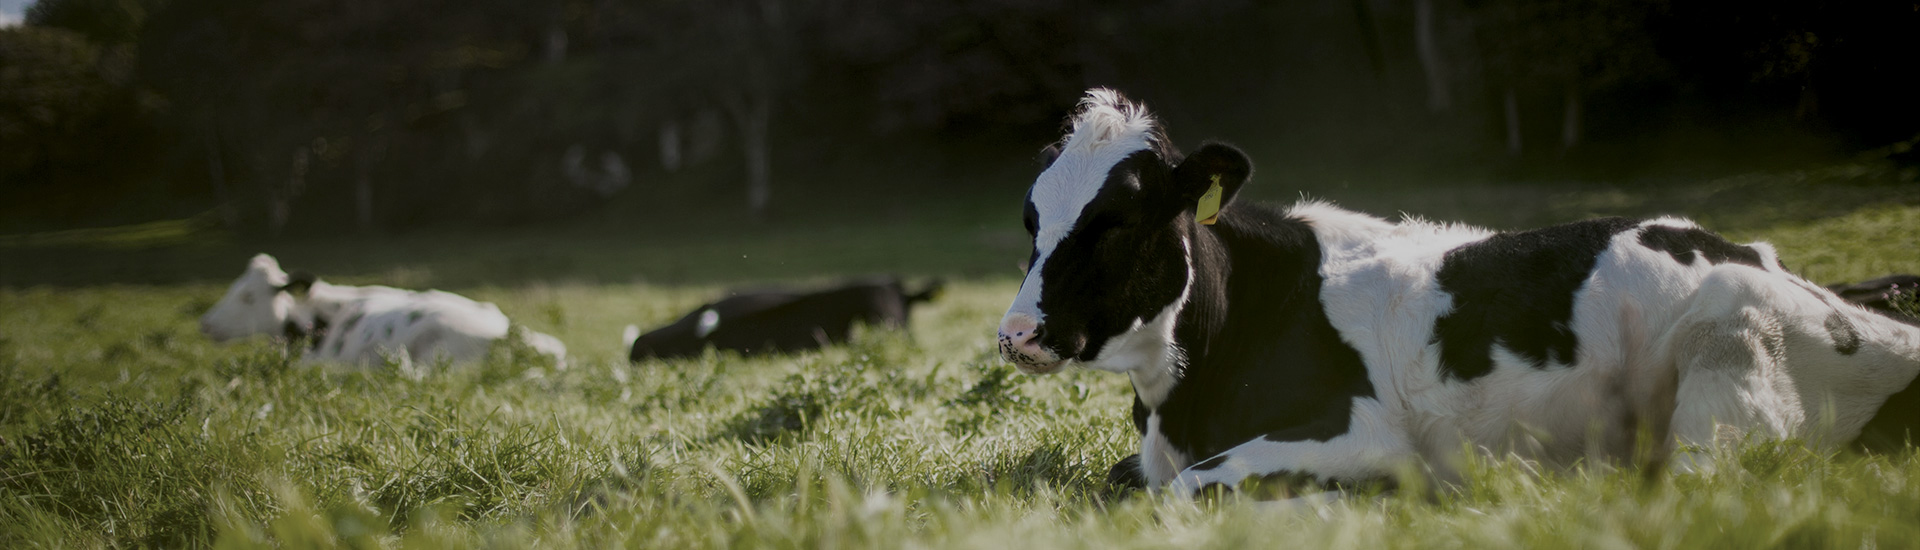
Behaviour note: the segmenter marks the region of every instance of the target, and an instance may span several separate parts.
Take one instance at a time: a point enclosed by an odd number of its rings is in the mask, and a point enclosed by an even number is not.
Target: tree
[[[1490,0],[1473,4],[1476,32],[1491,87],[1500,93],[1509,154],[1518,156],[1523,150],[1523,125],[1519,117],[1524,89],[1556,90],[1561,107],[1559,146],[1562,151],[1578,146],[1583,136],[1584,96],[1628,80],[1658,74],[1663,63],[1656,53],[1647,22],[1656,12],[1660,0]]]
[[[25,22],[30,26],[60,28],[72,31],[97,44],[108,45],[130,44],[137,41],[145,17],[154,0],[37,0],[25,12]]]
[[[95,159],[92,134],[117,121],[112,120],[114,89],[98,72],[96,65],[100,50],[77,33],[61,29],[29,26],[0,29],[0,185],[11,186],[48,182]]]

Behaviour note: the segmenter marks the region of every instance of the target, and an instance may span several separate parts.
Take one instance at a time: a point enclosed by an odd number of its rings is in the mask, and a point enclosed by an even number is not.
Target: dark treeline
[[[881,186],[911,189],[921,177],[878,182],[824,175],[825,166],[916,149],[1030,151],[1057,133],[1060,117],[1089,85],[1111,85],[1146,99],[1178,128],[1177,140],[1231,135],[1271,165],[1365,166],[1386,163],[1439,172],[1464,166],[1551,167],[1615,163],[1674,143],[1648,139],[1685,130],[1744,147],[1753,132],[1813,135],[1843,151],[1898,145],[1920,131],[1920,4],[1909,1],[1429,0],[1317,0],[1272,4],[1228,0],[861,2],[836,0],[39,0],[20,27],[0,29],[0,201],[0,214],[37,223],[92,219],[98,211],[167,215],[205,211],[232,227],[265,230],[389,231],[431,223],[561,219],[650,186],[697,183],[744,215],[761,216],[796,195]]]

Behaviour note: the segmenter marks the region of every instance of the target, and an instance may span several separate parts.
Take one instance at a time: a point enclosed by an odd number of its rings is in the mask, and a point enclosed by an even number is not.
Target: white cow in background
[[[382,286],[350,286],[329,284],[306,274],[287,274],[272,256],[262,253],[252,258],[243,274],[232,284],[225,296],[200,319],[201,332],[218,343],[264,334],[287,339],[310,338],[310,347],[303,356],[304,362],[341,362],[378,365],[390,358],[414,362],[429,362],[442,358],[458,362],[483,358],[495,340],[508,336],[511,323],[496,305],[437,290],[412,291]],[[514,335],[539,352],[553,357],[562,369],[565,365],[565,345],[552,336],[520,327]]]

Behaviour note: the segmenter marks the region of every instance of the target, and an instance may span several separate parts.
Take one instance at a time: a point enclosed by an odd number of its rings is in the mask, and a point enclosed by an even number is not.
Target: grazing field
[[[655,244],[556,233],[506,238],[442,235],[357,243],[237,243],[221,239],[89,244],[82,238],[0,240],[0,366],[0,547],[222,546],[467,548],[480,546],[724,548],[747,547],[1291,547],[1888,548],[1920,546],[1920,464],[1910,452],[1887,456],[1813,452],[1791,442],[1750,446],[1710,475],[1658,475],[1600,463],[1558,472],[1517,461],[1482,457],[1459,485],[1426,483],[1411,471],[1398,492],[1350,499],[1316,510],[1273,511],[1235,496],[1197,504],[1108,488],[1104,472],[1136,444],[1126,413],[1131,396],[1123,377],[1083,371],[1039,378],[1020,375],[995,357],[991,332],[1018,282],[1012,265],[1026,255],[1016,215],[984,207],[971,214],[780,230],[776,239],[733,234]],[[1822,284],[1920,270],[1920,187],[1912,171],[1868,163],[1668,184],[1438,187],[1369,194],[1330,185],[1317,193],[1358,209],[1519,227],[1605,214],[1691,216],[1735,238],[1772,240],[1790,267]],[[435,286],[498,303],[514,320],[567,341],[574,361],[562,371],[524,350],[503,347],[482,365],[399,368],[300,367],[269,341],[216,348],[198,335],[194,323],[251,253],[263,250],[336,282]],[[909,332],[868,331],[852,346],[769,359],[710,354],[699,359],[628,364],[618,338],[622,325],[664,323],[736,282],[808,282],[877,270],[949,279],[942,299],[916,310]]]

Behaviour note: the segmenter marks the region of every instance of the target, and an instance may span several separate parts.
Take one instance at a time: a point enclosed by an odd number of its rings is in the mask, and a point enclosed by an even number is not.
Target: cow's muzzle
[[[1040,343],[1044,328],[1037,318],[1024,314],[1013,314],[1003,320],[998,332],[999,349],[1003,358],[1024,372],[1031,374],[1047,374],[1058,371],[1065,362],[1063,358],[1044,347]]]

